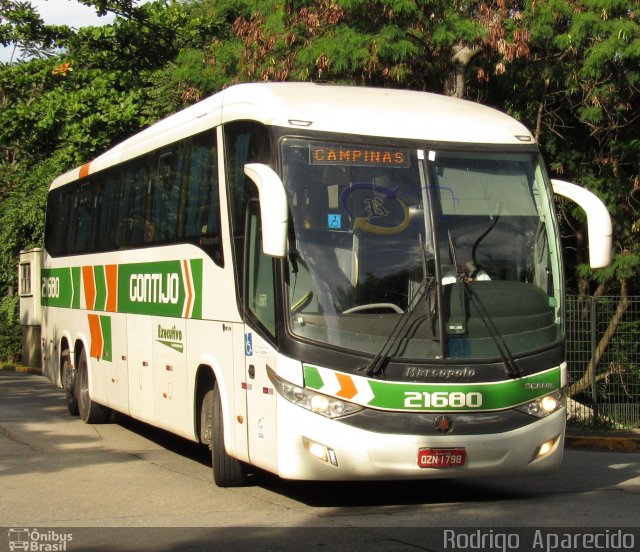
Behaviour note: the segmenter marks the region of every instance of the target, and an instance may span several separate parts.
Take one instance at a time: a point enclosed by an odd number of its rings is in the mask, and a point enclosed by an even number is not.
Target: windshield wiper
[[[488,331],[496,346],[504,363],[508,373],[514,379],[524,376],[524,372],[516,362],[510,350],[486,309],[483,303],[466,280],[462,282],[463,290],[474,304],[483,323]]]
[[[402,314],[385,340],[383,344],[368,366],[359,368],[358,371],[362,371],[366,369],[366,375],[370,377],[382,375],[388,362],[391,357],[390,353],[400,339],[404,338],[408,333],[411,326],[407,327],[412,314],[415,310],[421,300],[429,294],[435,282],[435,278],[427,275],[425,275],[416,293],[404,312]]]
[[[467,280],[466,275],[460,272],[456,260],[456,254],[452,234],[448,230],[448,239],[451,258],[455,268],[456,278],[460,291],[460,304],[461,320],[456,320],[455,325],[456,330],[455,333],[466,333],[466,320],[467,316],[464,295],[468,297],[475,306],[480,318],[496,346],[509,375],[514,379],[525,375],[516,362],[509,348],[486,309],[483,303],[474,291]],[[492,230],[495,224],[490,227],[490,228],[476,243]],[[451,328],[451,321],[449,325]]]

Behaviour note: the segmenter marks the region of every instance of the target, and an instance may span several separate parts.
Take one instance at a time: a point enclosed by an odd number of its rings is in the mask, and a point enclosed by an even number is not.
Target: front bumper
[[[298,407],[278,396],[277,414],[278,418],[277,456],[278,476],[289,479],[324,480],[381,480],[447,478],[503,475],[516,473],[527,474],[549,473],[559,467],[563,455],[566,412],[564,407],[552,415],[508,432],[478,435],[456,435],[455,431],[444,435],[410,435],[379,433],[354,427],[336,420],[332,420]],[[422,448],[465,448],[466,461],[464,466],[449,468],[419,468],[417,451]],[[316,443],[332,451],[330,455],[335,462],[320,459],[309,452],[308,442]],[[554,443],[546,454],[536,458],[536,453],[541,445],[549,440]]]

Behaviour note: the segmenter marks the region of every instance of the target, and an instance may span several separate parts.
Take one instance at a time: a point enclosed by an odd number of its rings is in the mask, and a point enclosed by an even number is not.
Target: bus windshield
[[[558,240],[552,207],[537,153],[429,151],[392,143],[346,143],[290,138],[282,140],[283,179],[291,212],[288,260],[288,313],[291,332],[302,338],[341,348],[375,354],[388,345],[390,357],[410,359],[495,359],[505,354],[518,355],[555,343],[561,336],[562,277],[560,272]]]

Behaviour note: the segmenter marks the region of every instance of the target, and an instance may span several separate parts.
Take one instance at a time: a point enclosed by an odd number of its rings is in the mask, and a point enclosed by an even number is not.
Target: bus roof
[[[290,83],[254,83],[237,85],[224,90],[160,121],[112,148],[92,161],[57,178],[52,184],[53,188],[73,181],[225,122],[241,119],[247,119],[294,130],[305,129],[367,136],[390,137],[428,141],[473,144],[518,144],[535,142],[532,135],[523,125],[504,113],[470,101],[430,93],[403,90],[288,82]]]

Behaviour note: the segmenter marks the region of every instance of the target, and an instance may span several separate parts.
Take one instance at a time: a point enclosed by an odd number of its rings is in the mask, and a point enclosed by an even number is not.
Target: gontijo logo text
[[[172,273],[166,274],[158,273],[148,274],[132,274],[129,279],[129,298],[131,302],[173,304],[177,304],[179,300],[180,279],[178,273]]]

